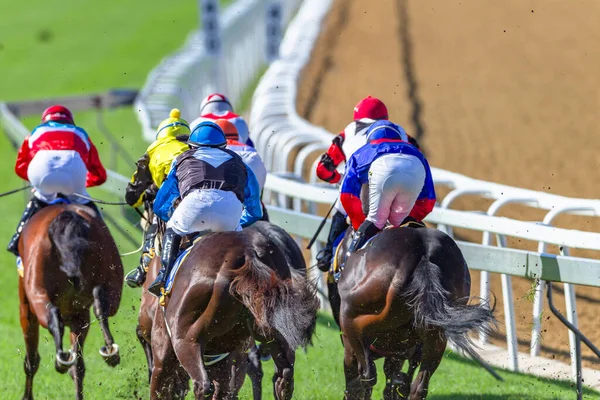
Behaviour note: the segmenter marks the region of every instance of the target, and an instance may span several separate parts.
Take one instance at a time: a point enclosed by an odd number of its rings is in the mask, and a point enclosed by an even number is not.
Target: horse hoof
[[[56,370],[60,373],[66,373],[70,367],[76,363],[77,358],[77,354],[71,349],[67,352],[59,351],[56,355],[56,362],[55,366]]]
[[[99,350],[100,355],[104,358],[104,360],[109,366],[114,367],[120,363],[119,347],[117,344],[113,344],[109,349],[107,346],[102,346]]]

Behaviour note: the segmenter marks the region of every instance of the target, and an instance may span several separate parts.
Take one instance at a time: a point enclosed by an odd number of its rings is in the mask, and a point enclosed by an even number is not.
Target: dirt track
[[[353,105],[368,94],[382,98],[388,106],[390,117],[419,139],[432,165],[480,179],[573,197],[598,197],[597,183],[600,177],[597,153],[600,144],[597,128],[600,124],[600,26],[597,22],[600,6],[596,1],[525,0],[479,1],[336,0],[300,86],[297,106],[300,113],[312,122],[337,133],[351,120]],[[578,312],[583,332],[598,345],[600,341],[600,289],[581,287],[578,291]],[[567,330],[545,309],[543,319],[543,355],[568,360]],[[532,287],[529,280],[513,279],[519,325],[518,335],[522,352],[529,349],[532,302],[526,297]],[[600,232],[599,218],[561,217],[556,225]],[[523,207],[511,207],[503,215],[528,220],[539,220],[544,213]],[[457,208],[486,210],[490,202],[467,198],[457,203]],[[599,363],[583,345],[586,366],[600,367]],[[482,235],[458,231],[457,236],[480,242]],[[535,250],[535,244],[512,240],[511,245]],[[492,290],[501,299],[500,279],[495,275]],[[473,273],[474,293],[478,293],[479,274]],[[498,307],[502,327],[498,342],[503,336],[502,301]],[[563,296],[556,296],[557,304],[564,305]]]

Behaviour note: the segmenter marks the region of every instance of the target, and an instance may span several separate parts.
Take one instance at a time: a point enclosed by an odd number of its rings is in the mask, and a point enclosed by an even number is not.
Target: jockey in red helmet
[[[56,105],[48,108],[43,112],[41,120],[42,124],[33,129],[30,135],[26,137],[18,152],[15,168],[16,175],[29,181],[35,190],[33,196],[27,205],[19,223],[17,229],[8,246],[7,250],[18,256],[18,243],[23,228],[36,212],[57,199],[59,193],[73,203],[84,204],[93,208],[100,218],[100,214],[95,204],[75,195],[79,194],[87,196],[86,188],[103,184],[107,178],[106,172],[99,158],[98,152],[85,130],[75,125],[72,113],[64,106]]]
[[[352,155],[356,151],[367,143],[366,132],[372,124],[379,120],[388,120],[388,109],[380,99],[370,96],[367,97],[358,102],[354,108],[353,121],[333,139],[331,145],[326,153],[322,155],[316,170],[317,176],[324,181],[334,184],[340,182],[342,175],[337,170],[340,165],[348,160]],[[335,208],[336,212],[332,215],[331,228],[326,245],[317,256],[317,267],[324,272],[329,270],[333,253],[333,243],[348,227],[346,220],[346,212],[338,198]],[[418,142],[403,131],[403,139],[419,149]]]
[[[239,135],[239,142],[254,147],[254,145],[250,139],[248,126],[245,120],[239,115],[234,113],[233,105],[224,94],[214,93],[204,98],[200,107],[200,116],[191,123],[190,127],[195,127],[202,122],[207,120],[213,122],[219,119],[226,119],[233,123],[237,128]]]

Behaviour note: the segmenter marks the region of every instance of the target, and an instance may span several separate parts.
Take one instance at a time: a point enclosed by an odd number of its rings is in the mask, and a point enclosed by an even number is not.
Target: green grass
[[[132,0],[116,1],[67,0],[59,3],[31,0],[25,8],[17,4],[2,8],[0,16],[0,100],[38,99],[53,96],[96,92],[118,87],[140,88],[149,72],[162,58],[180,47],[189,31],[198,24],[197,1],[173,0],[169,2]],[[140,292],[125,287],[119,314],[111,320],[113,334],[121,347],[122,363],[115,370],[106,366],[96,351],[103,343],[98,323],[92,325],[85,347],[86,367],[85,390],[87,399],[127,399],[148,398],[145,359],[134,332]],[[569,383],[550,381],[504,372],[506,382],[500,383],[469,362],[449,353],[433,378],[430,399],[572,399],[575,391]],[[340,399],[343,391],[342,349],[333,322],[325,316],[321,316],[314,345],[306,352],[297,354],[295,399]],[[19,324],[17,278],[13,255],[0,250],[0,263],[3,268],[3,286],[0,297],[3,310],[0,314],[0,387],[4,398],[11,399],[20,397],[24,386],[23,359],[24,344]],[[72,398],[73,387],[69,375],[59,375],[53,368],[54,347],[49,333],[43,329],[39,340],[42,363],[35,380],[34,391],[37,399],[55,399]],[[142,141],[135,113],[130,107],[106,112],[104,118],[106,125],[127,151],[137,158],[148,145]],[[0,246],[8,242],[24,205],[24,195],[17,194],[0,199],[4,222],[0,226]],[[15,153],[5,136],[0,134],[0,172],[4,177],[0,182],[0,192],[18,187],[22,183],[13,173]],[[87,129],[97,146],[106,165],[110,167],[111,147],[96,127],[96,112],[82,112],[75,115],[77,123]],[[271,384],[272,362],[265,363],[264,398],[271,398]],[[110,227],[122,253],[135,247],[112,227]],[[133,167],[120,160],[114,169],[125,175],[131,174]],[[126,271],[135,266],[138,255],[122,258]],[[379,363],[379,382],[373,398],[380,398],[383,380]],[[108,206],[104,210],[123,222],[118,209]],[[244,93],[239,109],[250,102],[251,90]],[[90,192],[97,197],[113,200],[98,188]],[[251,389],[245,384],[240,398],[249,399]],[[37,117],[30,117],[25,122],[29,128],[37,124]],[[129,232],[139,237],[134,228],[128,227]],[[597,398],[599,394],[588,394],[587,398]]]

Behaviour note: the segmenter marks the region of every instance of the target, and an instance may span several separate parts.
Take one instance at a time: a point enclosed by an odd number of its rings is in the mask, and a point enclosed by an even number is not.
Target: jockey
[[[74,195],[77,194],[89,196],[85,188],[103,184],[107,178],[106,171],[99,158],[98,152],[85,130],[75,125],[72,113],[64,106],[56,105],[48,108],[43,112],[41,120],[42,124],[33,129],[30,135],[26,137],[18,152],[15,168],[16,174],[23,179],[29,181],[35,190],[21,218],[16,231],[9,244],[7,250],[18,256],[18,243],[23,228],[35,213],[57,199],[59,193],[64,196],[72,203],[82,204],[93,208],[101,218],[99,210],[93,202]]]
[[[367,144],[356,151],[349,159],[342,185],[340,199],[351,220],[355,233],[348,250],[348,255],[360,248],[365,242],[383,229],[388,221],[395,227],[400,226],[408,217],[421,222],[433,209],[436,199],[433,181],[429,165],[422,153],[414,146],[402,140],[402,128],[388,121],[379,121],[371,125],[367,132]],[[368,216],[364,215],[360,197],[363,184],[368,184]]]
[[[210,232],[235,231],[253,223],[263,217],[258,183],[251,169],[245,165],[241,158],[231,150],[226,149],[226,139],[221,128],[213,122],[205,121],[196,126],[190,135],[188,144],[191,149],[181,154],[173,160],[173,165],[165,181],[159,190],[154,203],[154,211],[159,218],[168,221],[162,247],[162,267],[155,281],[147,290],[155,296],[160,296],[167,278],[178,254],[182,235],[198,232],[202,234]],[[181,201],[175,210],[175,202],[180,199]]]
[[[388,112],[384,103],[376,98],[369,96],[360,101],[354,108],[353,121],[337,136],[333,139],[327,153],[323,154],[317,166],[316,175],[324,181],[334,184],[339,182],[343,176],[337,171],[339,165],[349,159],[352,154],[366,143],[366,132],[375,121],[388,119]],[[346,212],[338,199],[335,207],[337,211],[332,215],[331,228],[326,245],[317,256],[317,267],[324,272],[328,271],[333,253],[333,243],[348,227],[346,220]],[[418,148],[417,141],[402,131],[402,139],[409,142]]]
[[[233,123],[237,128],[239,135],[238,141],[244,144],[254,147],[254,145],[250,139],[248,126],[245,120],[239,115],[234,113],[233,107],[227,97],[221,94],[214,93],[203,99],[200,108],[200,117],[194,120],[191,125],[193,127],[204,121],[214,121],[218,119],[226,119]]]
[[[168,118],[160,123],[157,130],[156,139],[148,148],[146,152],[136,163],[137,169],[126,189],[125,200],[132,207],[140,207],[145,199],[149,201],[154,197],[155,192],[162,184],[169,172],[174,158],[178,155],[189,149],[188,145],[182,141],[178,140],[179,136],[187,138],[190,133],[190,129],[186,120],[182,119],[178,109],[172,109]],[[155,254],[154,243],[158,228],[159,227],[155,216],[150,225],[144,233],[144,242],[139,266],[125,276],[125,282],[131,287],[139,287],[144,284],[149,264]]]
[[[221,127],[225,134],[227,141],[227,148],[233,151],[240,156],[246,165],[251,168],[258,181],[261,192],[262,192],[266,181],[267,171],[262,159],[255,148],[240,142],[238,131],[235,125],[226,119],[219,119],[214,122]]]

